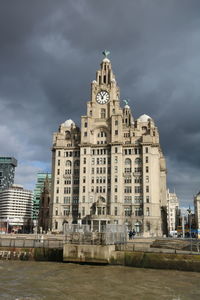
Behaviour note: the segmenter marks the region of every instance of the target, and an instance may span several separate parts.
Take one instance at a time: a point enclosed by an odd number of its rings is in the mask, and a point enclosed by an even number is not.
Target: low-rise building
[[[20,231],[18,230],[29,232],[31,227],[32,207],[32,191],[24,189],[22,185],[13,185],[7,189],[0,191],[0,217],[1,229],[4,231]]]

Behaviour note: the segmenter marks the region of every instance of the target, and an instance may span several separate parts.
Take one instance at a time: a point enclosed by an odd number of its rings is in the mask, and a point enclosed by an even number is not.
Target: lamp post
[[[188,209],[187,208],[188,216],[189,229],[190,235],[190,249],[192,253],[192,242],[191,227],[191,216],[192,212],[190,208],[190,205]]]

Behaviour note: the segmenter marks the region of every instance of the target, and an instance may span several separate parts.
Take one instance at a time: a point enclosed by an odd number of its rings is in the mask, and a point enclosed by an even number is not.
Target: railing
[[[44,236],[43,235],[39,235],[34,238],[24,237],[0,237],[0,247],[4,247],[21,248],[62,248],[63,246],[63,239],[49,238],[44,238]]]
[[[83,225],[65,224],[64,227],[64,234],[65,238],[64,239],[65,243],[72,244],[81,244],[100,245],[104,245],[123,244],[127,242],[127,233],[126,226],[122,225],[110,224],[103,226],[100,227],[100,232],[96,231],[92,231],[89,225]]]

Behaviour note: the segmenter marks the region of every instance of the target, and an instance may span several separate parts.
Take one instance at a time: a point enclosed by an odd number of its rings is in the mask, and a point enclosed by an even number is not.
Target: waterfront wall
[[[113,251],[115,251],[115,245],[85,245],[69,244],[65,244],[63,248],[63,261],[73,262],[77,262],[98,263],[109,263],[109,259],[111,256]]]
[[[63,260],[63,249],[57,248],[22,248],[4,247],[0,247],[0,259],[3,260],[13,260],[34,261],[32,260],[39,261],[53,261],[62,262]]]
[[[113,251],[108,263],[115,265],[122,265],[132,267],[146,268],[165,269],[170,269],[186,271],[191,271],[200,272],[200,255],[184,254],[179,254],[157,253],[135,252],[117,251]]]

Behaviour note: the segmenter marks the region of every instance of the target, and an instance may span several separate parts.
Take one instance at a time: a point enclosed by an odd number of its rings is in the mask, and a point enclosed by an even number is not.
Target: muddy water
[[[47,299],[51,300],[70,299],[112,299],[159,300],[200,300],[200,273],[146,269],[141,269],[117,266],[98,266],[71,264],[44,262],[0,261],[0,300],[12,299],[27,300],[36,300]]]

